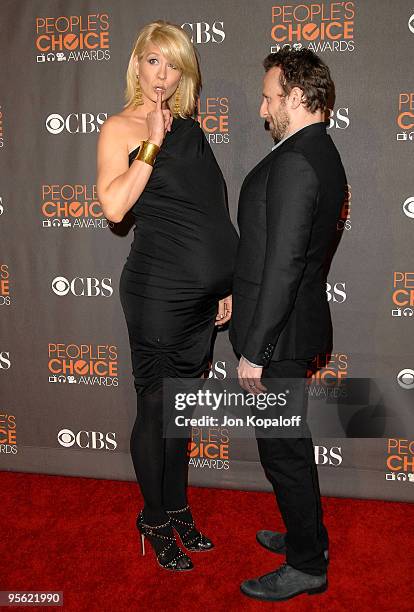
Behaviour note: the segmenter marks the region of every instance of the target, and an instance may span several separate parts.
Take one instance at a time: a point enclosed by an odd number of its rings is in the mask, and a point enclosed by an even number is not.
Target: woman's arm
[[[103,125],[100,132],[97,151],[97,194],[104,213],[107,219],[114,222],[120,222],[142,193],[152,172],[153,166],[139,160],[134,161],[129,168],[126,130],[124,121],[120,117],[112,116]],[[161,147],[166,131],[170,130],[172,118],[169,111],[161,109],[161,96],[159,93],[155,110],[147,114],[148,137],[149,141]]]
[[[119,136],[125,129],[122,120],[114,116],[109,118],[102,126],[98,142],[97,155],[97,193],[104,214],[107,219],[116,223],[121,221],[128,210],[132,207],[143,191],[152,172],[153,167],[141,161],[134,161],[129,168],[128,151],[125,142],[125,138],[121,140]]]

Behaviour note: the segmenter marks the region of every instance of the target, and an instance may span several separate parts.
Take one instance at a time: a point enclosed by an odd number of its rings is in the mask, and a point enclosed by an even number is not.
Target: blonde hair
[[[131,54],[126,75],[125,103],[124,108],[128,107],[133,104],[136,87],[136,74],[134,64],[134,57],[138,56],[138,62],[142,59],[146,45],[151,42],[159,47],[163,55],[182,72],[180,84],[180,107],[179,116],[183,118],[194,116],[201,85],[201,76],[197,57],[195,49],[188,36],[181,28],[168,22],[159,20],[146,25],[139,33],[133,46],[133,50]],[[174,110],[174,102],[175,96],[171,96],[167,103],[172,114],[178,116]]]

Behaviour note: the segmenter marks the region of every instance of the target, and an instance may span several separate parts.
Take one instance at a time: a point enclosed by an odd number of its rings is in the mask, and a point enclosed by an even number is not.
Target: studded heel
[[[137,518],[136,524],[141,536],[141,545],[142,555],[145,555],[145,537],[149,540],[154,550],[158,564],[163,568],[174,571],[188,571],[194,568],[191,560],[178,546],[174,536],[170,520],[163,524],[154,526],[145,524],[143,517],[143,512],[141,511]]]
[[[188,505],[183,508],[178,510],[166,511],[170,519],[172,527],[174,528],[180,537],[182,543],[188,551],[199,552],[211,550],[214,546],[211,540],[202,534],[195,526],[189,505]]]

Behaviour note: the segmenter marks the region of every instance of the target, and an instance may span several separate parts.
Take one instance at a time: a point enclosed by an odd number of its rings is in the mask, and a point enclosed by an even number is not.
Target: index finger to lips
[[[156,108],[157,110],[161,110],[161,102],[162,94],[160,90],[157,90],[157,97]]]

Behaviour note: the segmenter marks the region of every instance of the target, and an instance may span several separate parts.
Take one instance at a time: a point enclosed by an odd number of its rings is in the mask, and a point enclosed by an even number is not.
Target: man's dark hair
[[[262,63],[266,72],[275,67],[280,67],[281,71],[280,80],[281,85],[285,94],[289,95],[293,87],[298,87],[303,91],[304,97],[304,104],[312,113],[319,109],[323,111],[328,107],[328,100],[333,90],[333,84],[328,66],[312,51],[308,49],[292,50],[288,48],[284,48],[277,52],[269,54]]]

